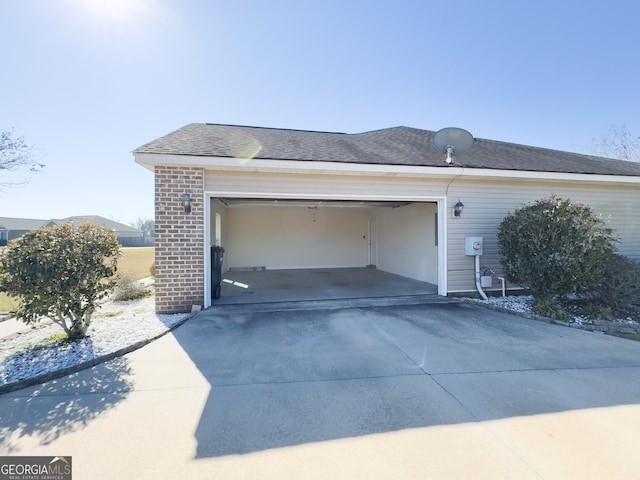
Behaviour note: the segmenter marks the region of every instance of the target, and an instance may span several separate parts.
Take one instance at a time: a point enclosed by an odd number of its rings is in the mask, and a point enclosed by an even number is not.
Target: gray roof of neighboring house
[[[134,154],[156,154],[264,159],[277,160],[318,161],[349,163],[447,167],[443,155],[434,147],[433,138],[436,132],[406,127],[397,127],[355,134],[307,131],[256,127],[192,123],[134,150]],[[549,149],[476,138],[471,148],[465,153],[454,156],[454,166],[490,169],[612,175],[640,176],[640,163],[598,157]]]
[[[131,234],[127,236],[140,236],[143,232],[133,227],[96,215],[92,215],[90,216],[74,216],[53,220],[56,224],[65,223],[69,223],[80,224],[88,222],[96,226],[103,226],[115,231],[116,233],[123,234]]]
[[[74,216],[61,219],[42,220],[36,219],[13,218],[5,217],[0,217],[0,230],[21,231],[29,231],[38,229],[46,226],[65,223],[82,223],[89,222],[97,226],[104,226],[114,231],[118,234],[126,234],[120,236],[140,236],[143,232],[133,227],[98,216]]]
[[[17,231],[26,231],[35,230],[43,227],[49,224],[50,220],[32,219],[17,218],[5,217],[0,217],[0,230]]]

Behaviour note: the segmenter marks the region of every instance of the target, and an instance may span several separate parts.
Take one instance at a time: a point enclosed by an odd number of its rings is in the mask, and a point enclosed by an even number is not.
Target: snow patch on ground
[[[146,341],[160,335],[191,315],[187,313],[168,315],[159,315],[155,313],[155,297],[147,297],[142,299],[123,302],[107,302],[95,313],[86,338],[75,342],[65,343],[46,343],[47,339],[64,331],[60,326],[53,324],[34,329],[13,338],[4,340],[0,339],[0,386],[70,367],[113,353],[142,341]]]

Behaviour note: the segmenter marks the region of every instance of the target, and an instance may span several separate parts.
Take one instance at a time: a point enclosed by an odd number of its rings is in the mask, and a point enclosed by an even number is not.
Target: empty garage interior
[[[210,244],[224,247],[221,296],[213,304],[243,303],[435,294],[438,282],[437,207],[436,202],[412,202],[226,198],[210,199]]]

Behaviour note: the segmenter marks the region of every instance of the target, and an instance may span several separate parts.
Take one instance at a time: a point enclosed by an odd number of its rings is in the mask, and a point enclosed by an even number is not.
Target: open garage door
[[[215,197],[210,199],[209,237],[212,243],[219,243],[224,249],[221,296],[213,304],[271,301],[320,299],[436,294],[438,282],[437,202],[413,202],[268,199]]]

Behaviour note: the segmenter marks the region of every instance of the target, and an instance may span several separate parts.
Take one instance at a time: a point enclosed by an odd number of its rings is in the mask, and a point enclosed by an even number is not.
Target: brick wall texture
[[[155,167],[155,256],[156,270],[155,281],[157,313],[174,313],[191,311],[192,305],[203,305],[204,291],[204,270],[205,266],[204,251],[204,173],[202,168],[172,167]],[[186,193],[192,197],[192,213],[186,214],[180,198]]]

